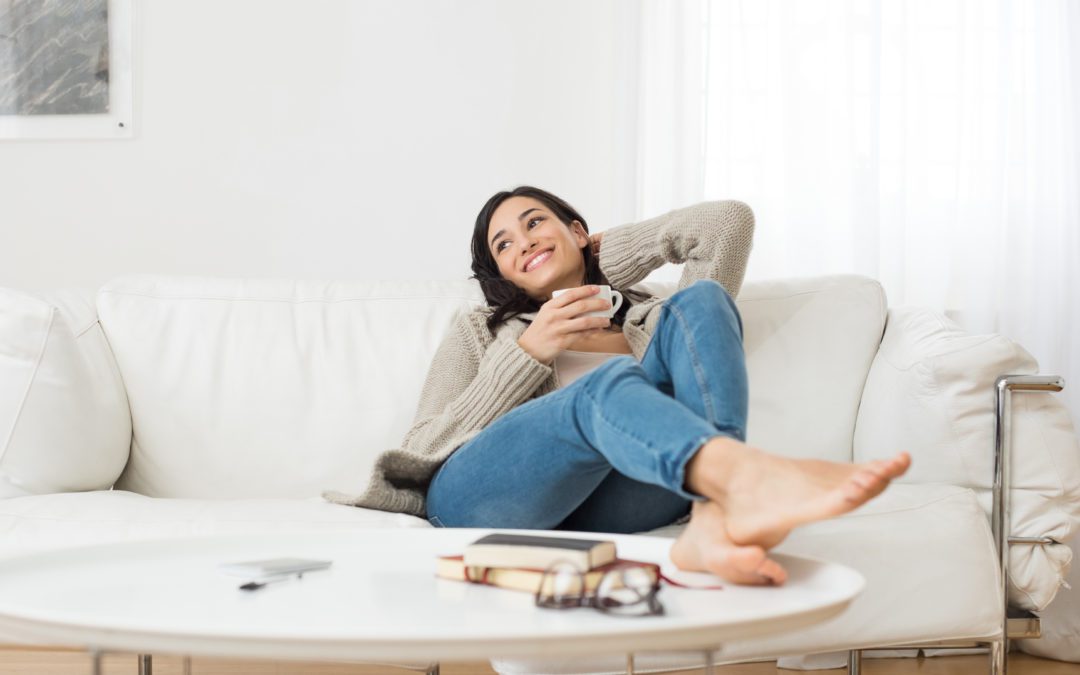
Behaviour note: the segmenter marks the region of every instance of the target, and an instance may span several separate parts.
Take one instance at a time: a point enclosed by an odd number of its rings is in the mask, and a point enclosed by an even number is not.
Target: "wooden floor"
[[[367,665],[279,662],[196,658],[191,661],[191,675],[389,675],[409,675],[411,671],[399,668]],[[61,649],[35,650],[0,646],[0,675],[90,675],[91,659],[85,652]],[[901,659],[864,659],[862,671],[866,675],[982,675],[987,672],[987,656],[966,655],[925,658]],[[1080,675],[1080,665],[1036,658],[1022,653],[1011,653],[1009,659],[1009,675]],[[802,672],[838,675],[845,670],[807,671],[779,670],[772,662],[726,666],[717,668],[718,675],[797,675]],[[109,654],[103,658],[103,675],[138,675],[137,656],[133,654]],[[440,667],[442,675],[494,675],[487,663],[444,664]],[[153,660],[153,675],[183,675],[183,660],[177,657],[155,656]],[[703,671],[681,671],[687,675],[701,675]]]

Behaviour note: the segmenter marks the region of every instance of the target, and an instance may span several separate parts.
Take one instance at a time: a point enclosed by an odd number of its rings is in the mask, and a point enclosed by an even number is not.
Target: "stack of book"
[[[539,590],[546,570],[556,563],[568,562],[580,571],[585,581],[585,590],[590,593],[594,591],[605,573],[616,567],[635,566],[644,569],[654,584],[660,576],[660,567],[653,563],[618,559],[614,541],[510,534],[493,534],[481,538],[466,547],[463,555],[438,557],[436,574],[439,578],[477,583],[535,593]]]

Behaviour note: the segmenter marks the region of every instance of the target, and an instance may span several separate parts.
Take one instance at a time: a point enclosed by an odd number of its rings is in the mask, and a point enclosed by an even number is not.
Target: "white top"
[[[558,610],[537,608],[531,594],[435,578],[435,556],[460,554],[466,544],[494,530],[472,529],[396,528],[319,532],[281,532],[265,535],[202,537],[120,543],[60,550],[0,560],[0,631],[33,642],[85,646],[111,650],[250,658],[330,660],[479,660],[494,657],[572,655],[697,648],[804,628],[839,614],[864,589],[864,577],[844,566],[776,553],[790,575],[782,587],[725,586],[721,591],[687,590],[665,585],[658,596],[667,610],[664,616],[635,618],[611,617],[592,609]],[[221,573],[219,564],[278,557],[297,557],[333,560],[332,567],[249,592],[237,588],[244,580]],[[680,573],[668,561],[670,538],[605,534],[616,542],[620,556],[661,563],[664,573],[697,584],[719,583],[712,575]],[[596,537],[585,533],[558,532],[559,536]]]
[[[569,350],[564,350],[557,355],[554,363],[560,388],[566,387],[574,381],[613,357],[620,356],[627,354],[599,352],[588,352]]]

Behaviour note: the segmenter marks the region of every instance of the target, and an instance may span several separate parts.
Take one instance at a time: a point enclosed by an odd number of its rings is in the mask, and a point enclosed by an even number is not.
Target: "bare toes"
[[[844,497],[847,501],[858,504],[867,501],[883,491],[889,482],[870,471],[860,470],[852,475],[847,483],[843,492]]]
[[[893,465],[895,460],[887,459],[882,460],[876,460],[865,466],[865,470],[868,470],[883,478],[888,478],[895,469]]]
[[[870,471],[856,473],[853,479],[858,481],[861,486],[875,495],[880,492],[889,484],[890,480]]]
[[[730,582],[746,585],[780,585],[786,580],[786,571],[777,563],[767,557],[764,549],[759,546],[740,546],[725,549],[708,564],[711,572]]]
[[[909,454],[905,451],[894,457],[888,460],[884,460],[886,463],[887,478],[896,478],[905,473],[910,466],[911,458]]]
[[[778,585],[783,584],[787,578],[786,570],[777,562],[771,559],[766,559],[757,569],[758,574],[770,580],[771,584]]]
[[[890,480],[898,477],[904,474],[907,470],[910,464],[910,457],[906,452],[892,458],[874,460],[862,466],[863,470],[868,470],[872,472],[883,479]]]

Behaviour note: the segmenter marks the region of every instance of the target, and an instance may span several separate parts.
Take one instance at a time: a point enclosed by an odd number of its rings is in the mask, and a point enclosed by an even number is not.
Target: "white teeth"
[[[546,252],[542,253],[535,258],[529,262],[525,269],[526,272],[530,271],[536,267],[540,264],[544,262],[550,257],[552,253],[550,250]]]

